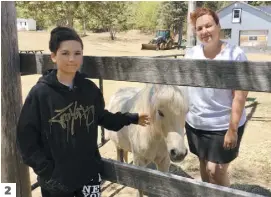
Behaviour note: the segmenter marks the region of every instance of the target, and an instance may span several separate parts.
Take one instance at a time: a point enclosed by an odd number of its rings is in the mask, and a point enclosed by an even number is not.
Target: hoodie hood
[[[69,87],[59,82],[57,78],[57,69],[50,69],[46,71],[45,71],[41,77],[39,79],[37,83],[42,83],[47,84],[47,85],[52,87],[53,88],[57,88],[58,90],[69,91],[70,89]],[[87,76],[86,74],[81,73],[77,71],[74,78],[73,82],[73,86],[74,88],[81,87],[80,85]]]

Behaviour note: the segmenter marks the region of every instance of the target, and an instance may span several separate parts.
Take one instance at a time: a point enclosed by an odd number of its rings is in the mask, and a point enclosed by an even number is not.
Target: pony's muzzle
[[[185,151],[181,152],[180,152],[176,149],[171,149],[170,152],[170,157],[171,161],[176,162],[180,162],[185,158],[188,153],[188,151],[186,148]]]

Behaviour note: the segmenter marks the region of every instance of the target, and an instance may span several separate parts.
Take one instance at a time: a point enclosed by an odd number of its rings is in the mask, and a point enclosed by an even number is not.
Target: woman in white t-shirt
[[[230,163],[238,156],[238,152],[246,121],[245,103],[248,92],[243,91],[220,89],[192,87],[188,87],[189,103],[189,110],[186,121],[186,128],[189,147],[191,152],[198,156],[200,163],[200,167],[201,177],[203,181],[224,186],[230,186],[230,183],[227,171]],[[203,59],[222,60],[247,61],[245,54],[239,47],[231,45],[220,40],[220,26],[218,17],[215,12],[206,8],[197,8],[190,16],[192,24],[194,25],[197,36],[201,44],[187,51],[185,58],[190,59]]]

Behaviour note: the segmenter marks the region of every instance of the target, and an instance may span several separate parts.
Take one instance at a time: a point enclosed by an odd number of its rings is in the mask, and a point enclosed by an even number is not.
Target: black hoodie
[[[134,124],[138,124],[138,114],[124,113],[119,113],[113,114],[104,109],[105,105],[102,94],[96,85],[82,74],[78,72],[76,73],[72,89],[60,83],[57,79],[56,74],[57,70],[50,70],[43,75],[29,93],[22,109],[17,128],[17,144],[24,163],[30,166],[38,176],[39,184],[45,189],[55,192],[69,192],[78,189],[102,172],[102,168],[101,157],[97,146],[98,124],[110,130],[119,131],[124,125]]]

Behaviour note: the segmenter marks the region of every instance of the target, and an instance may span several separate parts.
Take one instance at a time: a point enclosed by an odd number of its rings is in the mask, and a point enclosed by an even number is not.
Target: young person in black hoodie
[[[31,167],[38,176],[38,180],[43,197],[70,197],[101,196],[100,182],[101,182],[100,174],[103,168],[100,155],[97,144],[98,124],[110,130],[118,131],[124,126],[132,124],[138,124],[144,126],[149,124],[149,116],[145,114],[117,113],[113,114],[105,110],[105,102],[102,94],[96,85],[90,80],[86,79],[84,75],[78,72],[83,60],[83,42],[74,30],[64,27],[57,27],[51,31],[51,35],[49,46],[51,53],[51,60],[57,64],[57,70],[48,70],[38,81],[28,94],[22,109],[17,128],[17,144],[23,160],[25,164]]]

